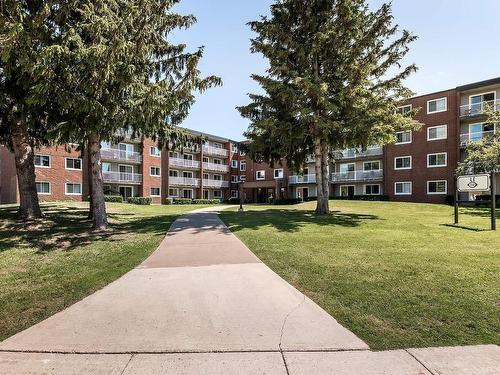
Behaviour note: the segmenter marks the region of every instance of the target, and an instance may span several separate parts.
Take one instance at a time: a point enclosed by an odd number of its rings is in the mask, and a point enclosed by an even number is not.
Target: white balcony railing
[[[203,153],[206,154],[219,156],[226,157],[228,156],[229,152],[227,149],[214,147],[212,146],[203,146]]]
[[[181,158],[171,158],[173,157],[169,158],[169,164],[171,167],[192,168],[199,169],[200,167],[200,163],[199,161],[183,159]]]
[[[483,139],[494,135],[496,131],[490,130],[492,131],[488,131],[476,132],[470,133],[460,134],[460,144],[463,146],[468,144],[471,142],[477,142],[483,140]]]
[[[332,173],[332,182],[361,181],[379,180],[383,178],[383,170],[375,170],[371,171],[360,171],[342,172]]]
[[[347,158],[345,159],[354,158],[359,158],[375,156],[379,156],[383,154],[383,148],[380,146],[372,146],[374,147],[370,147],[363,151],[362,150],[352,149],[339,150],[338,152],[342,159],[343,158]]]
[[[229,181],[220,180],[204,179],[203,180],[203,187],[210,188],[228,188],[229,186]]]
[[[289,176],[289,184],[293,185],[298,184],[316,183],[316,175],[314,174],[306,174],[301,176],[297,175]]]
[[[133,173],[115,172],[103,172],[103,178],[104,182],[119,183],[138,184],[142,183],[142,174]]]
[[[219,164],[204,162],[203,165],[203,169],[206,170],[221,172],[228,172],[229,170],[229,166],[224,164]]]
[[[173,176],[169,177],[169,185],[183,186],[198,187],[200,186],[200,179],[196,178],[176,177],[171,177]]]
[[[482,114],[486,110],[484,109],[488,108],[493,111],[500,111],[500,99],[490,101],[486,101],[472,104],[464,105],[460,107],[459,112],[460,117],[465,117],[474,116]]]
[[[102,148],[101,151],[101,158],[105,160],[114,160],[140,163],[142,160],[142,155],[138,152],[124,151],[124,150],[109,148]]]

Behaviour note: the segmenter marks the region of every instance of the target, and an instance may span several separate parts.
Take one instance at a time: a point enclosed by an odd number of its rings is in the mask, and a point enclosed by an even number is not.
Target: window
[[[231,198],[238,198],[238,191],[236,190],[231,190]]]
[[[169,197],[177,197],[178,195],[178,189],[174,188],[169,188]]]
[[[344,173],[353,172],[355,171],[355,164],[353,163],[345,163],[340,165],[340,173]]]
[[[193,198],[193,190],[191,189],[183,189],[183,193],[182,198],[191,199]]]
[[[213,180],[218,181],[222,181],[222,175],[213,175]]]
[[[133,172],[133,167],[129,165],[119,165],[119,172],[122,173],[127,173],[132,174]]]
[[[340,187],[340,196],[343,197],[351,197],[355,195],[355,190],[356,190],[354,185],[343,185],[341,186]]]
[[[231,146],[231,150],[233,153],[237,153],[238,152],[238,148],[236,144],[232,143]]]
[[[447,194],[447,181],[445,180],[440,180],[438,181],[428,181],[427,184],[427,192],[430,196],[431,195]]]
[[[155,146],[151,146],[150,149],[150,154],[151,156],[160,157],[161,155],[159,148]]]
[[[239,180],[237,175],[232,175],[231,178],[231,182],[234,183],[238,183]]]
[[[427,165],[429,168],[434,167],[443,167],[447,166],[447,154],[446,152],[444,153],[428,154],[427,157]]]
[[[264,180],[265,178],[265,171],[263,170],[261,170],[256,172],[256,180]]]
[[[222,164],[222,160],[220,159],[214,159],[213,162],[215,164],[220,165]]]
[[[240,171],[246,171],[246,161],[242,161],[244,160],[240,161]]]
[[[193,172],[183,171],[183,177],[186,178],[193,178]]]
[[[241,175],[240,177],[240,181],[244,182],[245,180],[246,182],[246,176],[245,175]]]
[[[79,183],[66,183],[65,186],[65,194],[68,195],[81,195],[82,193],[82,185]]]
[[[396,182],[395,185],[395,195],[411,195],[412,193],[412,182]]]
[[[214,190],[213,193],[213,197],[216,198],[222,198],[222,191],[218,190]]]
[[[36,182],[36,189],[38,194],[48,195],[51,194],[51,187],[49,182]]]
[[[440,99],[431,100],[427,102],[427,113],[429,114],[442,112],[447,111],[447,98],[438,98]]]
[[[495,125],[491,123],[472,123],[474,124],[469,124],[469,140],[473,142],[480,141],[484,138],[491,136],[495,133]]]
[[[111,172],[111,164],[107,162],[103,162],[102,165],[102,172]]]
[[[66,158],[65,161],[65,168],[71,170],[81,170],[82,168],[81,159],[73,158]]]
[[[412,157],[410,156],[405,156],[401,157],[395,157],[394,166],[394,167],[396,170],[407,169],[411,169],[412,167]]]
[[[36,167],[45,168],[50,168],[51,164],[50,157],[49,155],[35,155],[35,165]]]
[[[377,170],[377,171],[381,169],[380,166],[380,161],[369,161],[363,163],[363,170],[366,171],[373,171]]]
[[[405,114],[411,111],[412,109],[412,105],[410,104],[406,105],[404,105],[397,108],[397,113],[404,114]]]
[[[490,107],[492,106],[494,101],[496,97],[496,93],[494,92],[490,92],[488,93],[484,93],[472,95],[469,98],[469,111],[471,115],[477,114],[481,113],[484,109],[486,103],[490,105]]]
[[[161,168],[159,167],[150,167],[150,175],[153,176],[159,177],[161,174]]]
[[[284,172],[283,174],[283,169],[274,169],[274,178],[277,179],[283,178]]]
[[[176,170],[169,170],[169,176],[172,177],[178,177],[178,171]]]
[[[447,139],[447,125],[439,125],[441,126],[437,126],[429,127],[427,130],[427,137],[428,141],[437,140]]]
[[[396,135],[396,144],[408,144],[412,142],[412,134],[411,130],[406,130],[408,131],[397,132]]]
[[[244,156],[247,154],[243,151],[240,151],[240,156]]]
[[[153,197],[159,197],[161,195],[160,192],[160,188],[158,187],[151,187],[150,190],[150,196]]]
[[[184,160],[187,160],[192,161],[193,159],[193,155],[191,154],[184,154],[183,157]]]
[[[208,180],[209,178],[209,174],[208,173],[204,173],[203,176],[203,178],[204,180]]]
[[[215,148],[220,149],[224,148],[223,147],[223,145],[219,143],[214,142],[212,146]]]
[[[365,185],[364,188],[364,194],[367,195],[380,195],[380,185],[378,184],[373,184],[369,185]]]
[[[207,157],[203,157],[203,162],[205,163],[209,163],[209,158]]]
[[[238,161],[236,160],[231,160],[231,168],[233,168],[237,169],[238,167]]]
[[[179,158],[179,154],[176,152],[174,152],[170,151],[169,153],[169,157],[172,158]]]

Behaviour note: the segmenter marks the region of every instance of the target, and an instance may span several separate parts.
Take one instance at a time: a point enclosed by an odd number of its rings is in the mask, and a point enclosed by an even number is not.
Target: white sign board
[[[470,175],[462,176],[458,177],[457,182],[457,188],[459,192],[477,192],[490,190],[490,176],[487,174],[481,174],[479,175]]]

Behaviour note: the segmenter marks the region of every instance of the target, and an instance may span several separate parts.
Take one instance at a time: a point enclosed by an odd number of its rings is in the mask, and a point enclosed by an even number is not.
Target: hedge
[[[173,204],[177,204],[182,205],[192,204],[192,199],[188,198],[174,198],[173,200]]]
[[[332,197],[329,199],[336,200],[352,200],[373,201],[389,201],[390,197],[387,195],[353,195],[355,196],[341,197]]]
[[[152,199],[148,197],[131,197],[129,198],[128,199],[128,203],[132,204],[141,205],[149,205],[152,203]]]
[[[228,198],[230,199],[226,200],[227,203],[232,204],[238,204],[240,203],[240,199],[238,198],[231,197],[233,198]]]
[[[192,202],[192,204],[218,204],[222,201],[219,199],[193,199]]]
[[[119,195],[105,195],[104,198],[105,202],[123,203],[123,197]]]
[[[275,199],[273,202],[274,205],[289,205],[298,204],[302,202],[302,199],[296,198],[288,198],[286,199]]]

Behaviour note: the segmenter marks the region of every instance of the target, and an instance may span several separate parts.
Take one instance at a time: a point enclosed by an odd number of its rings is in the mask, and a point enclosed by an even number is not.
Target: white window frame
[[[413,182],[411,181],[398,181],[394,183],[394,195],[403,196],[408,196],[412,195],[413,191]],[[397,190],[397,185],[400,184],[410,184],[410,192],[408,193],[398,193]]]
[[[381,165],[381,161],[379,160],[372,160],[370,161],[364,161],[363,164],[363,170],[364,172],[375,171],[380,171],[382,169]],[[366,164],[370,164],[368,163],[377,163],[379,164],[379,168],[375,170],[375,169],[366,170],[365,167]]]
[[[241,182],[245,182],[246,180],[246,175],[240,175],[240,180]]]
[[[118,167],[118,172],[121,173],[129,173],[133,174],[134,172],[134,167],[132,165],[124,164],[119,164]],[[120,171],[120,167],[132,168],[130,169],[133,171],[129,172],[122,172]]]
[[[150,176],[153,177],[161,177],[161,167],[155,166],[150,166]],[[159,172],[159,174],[153,174],[152,172],[153,168],[158,170]]]
[[[49,188],[49,192],[48,193],[42,192],[37,192],[38,195],[51,195],[52,193],[52,184],[48,181],[36,181],[36,185],[37,183],[42,184],[48,184]]]
[[[446,140],[448,137],[448,126],[447,124],[443,124],[443,125],[432,126],[427,128],[427,141],[433,141],[442,140]],[[430,130],[433,129],[442,128],[443,126],[446,130],[446,134],[445,137],[437,138],[430,138]]]
[[[236,153],[238,153],[238,148],[236,144],[232,143],[231,144],[231,152]]]
[[[256,180],[261,181],[261,180],[265,180],[266,176],[265,178],[265,170],[257,170],[255,176],[256,176]],[[262,177],[259,177],[259,173],[262,173]]]
[[[404,105],[397,107],[398,110],[401,109],[408,107],[411,109],[409,110],[410,112],[413,108],[412,104],[407,104],[405,105]],[[402,114],[405,114],[403,113],[405,112],[401,111]]]
[[[407,130],[403,131],[400,131],[396,132],[396,137],[398,134],[409,133],[410,135],[410,140],[405,142],[396,142],[395,145],[399,145],[410,144],[412,143],[413,134],[411,130]]]
[[[488,92],[484,92],[471,95],[469,95],[468,102],[469,102],[469,106],[473,105],[471,99],[472,97],[479,96],[483,96],[489,94],[494,94],[494,98],[493,101],[497,100],[496,99],[496,91],[490,91]],[[481,103],[484,103],[484,99],[483,99]]]
[[[238,175],[231,175],[231,183],[238,183],[239,179]]]
[[[448,156],[447,152],[441,152],[437,153],[433,153],[427,154],[427,167],[430,168],[436,168],[447,167],[448,163]],[[445,164],[443,165],[430,165],[430,157],[433,156],[437,155],[441,155],[444,154],[445,156]]]
[[[339,166],[339,173],[352,173],[356,171],[356,163],[351,162],[349,163],[341,163]],[[349,166],[351,165],[355,166],[354,167],[352,171],[346,170],[348,171],[343,172],[342,169],[343,166]]]
[[[216,158],[213,159],[213,164],[222,165],[223,163],[222,159]]]
[[[35,162],[36,160],[36,156],[43,157],[48,157],[49,162],[49,166],[37,165],[35,163],[35,168],[43,168],[47,169],[51,168],[52,164],[52,159],[51,155],[43,154],[35,154]]]
[[[161,157],[161,152],[157,146],[150,146],[150,156],[157,157]],[[157,154],[152,152],[153,150],[153,149],[157,151],[159,152]]]
[[[231,160],[231,168],[236,169],[238,169],[238,160]]]
[[[223,181],[223,176],[220,174],[213,174],[212,179],[212,180],[217,181]]]
[[[161,197],[161,187],[150,187],[150,197]],[[158,193],[159,191],[158,195],[154,195],[152,192],[152,189],[158,189]]]
[[[363,193],[364,195],[373,196],[377,196],[381,195],[381,184],[364,184],[363,187]],[[378,186],[379,190],[379,193],[377,194],[368,194],[366,190],[367,185],[368,186]]]
[[[277,168],[279,169],[274,169],[273,174],[274,179],[282,179],[284,176],[284,172],[283,168]],[[276,177],[276,171],[280,172],[278,173],[278,177]]]
[[[246,162],[247,161],[243,160],[241,161],[240,162],[240,171],[245,172],[246,170]]]
[[[411,170],[413,166],[412,156],[410,155],[407,155],[403,156],[398,156],[394,158],[394,170]],[[398,159],[402,159],[404,158],[409,158],[410,160],[410,167],[405,167],[399,168],[396,166],[397,160]]]
[[[191,193],[191,198],[185,198],[188,199],[193,199],[194,195],[194,190],[192,189],[186,188],[182,188],[181,191],[182,191],[182,195],[181,198],[184,198],[184,192],[186,191],[190,191]]]
[[[219,149],[223,149],[223,144],[222,144],[218,142],[212,142],[212,147],[215,148]]]
[[[65,163],[64,161],[65,168],[66,170],[81,171],[83,168],[83,163],[81,158],[77,158],[65,157]],[[81,168],[80,169],[76,168],[68,168],[67,165],[67,161],[69,160],[79,160]]]
[[[339,193],[340,197],[349,197],[349,195],[343,196],[342,193],[342,188],[346,188],[353,187],[354,189],[354,194],[352,195],[356,195],[356,185],[355,185],[349,184],[351,185],[340,185],[339,189]]]
[[[65,183],[65,195],[70,196],[81,196],[82,194],[82,183]],[[80,193],[68,193],[68,185],[79,185],[80,187]]]
[[[212,193],[213,198],[215,199],[219,199],[223,198],[223,195],[222,190],[213,190]],[[215,194],[216,192],[220,193],[220,196],[216,197]]]
[[[190,178],[190,179],[194,178],[194,173],[191,171],[182,171],[182,178]],[[186,176],[183,174],[186,174],[190,176]]]
[[[447,195],[448,193],[448,181],[446,180],[430,180],[432,181],[427,181],[427,194],[430,195]],[[444,182],[445,184],[445,191],[443,192],[430,192],[429,189],[430,183],[438,183],[440,182]]]
[[[438,98],[430,100],[427,101],[427,114],[432,114],[445,112],[448,110],[447,101],[447,97],[440,97],[442,98]],[[443,110],[439,110],[431,112],[429,111],[429,107],[431,102],[436,102],[441,100],[445,100],[445,109]]]
[[[179,189],[177,188],[169,188],[168,194],[169,192],[169,197],[178,197],[179,195],[178,196],[179,192]],[[170,192],[171,190],[177,192],[174,195],[170,194]]]
[[[230,192],[231,198],[237,198],[239,197],[239,193],[238,190],[231,190],[231,194]]]

